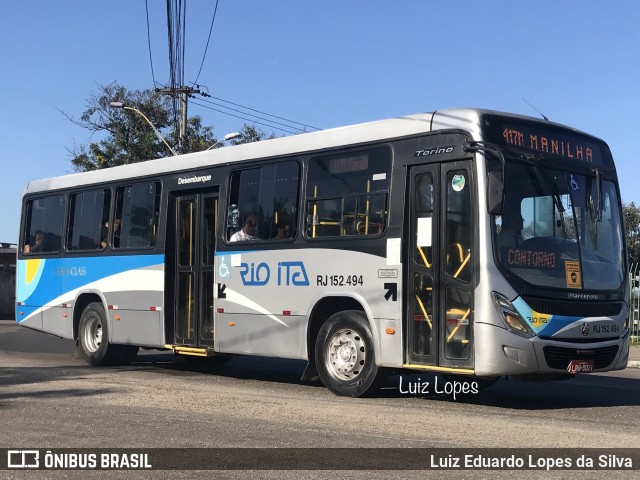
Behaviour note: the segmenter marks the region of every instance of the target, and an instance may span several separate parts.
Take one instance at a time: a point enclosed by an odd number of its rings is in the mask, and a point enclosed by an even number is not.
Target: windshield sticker
[[[570,288],[582,288],[581,282],[580,265],[580,261],[565,261],[565,268],[567,287]]]
[[[464,175],[458,174],[453,176],[451,184],[454,191],[459,192],[463,190],[465,186],[465,179]]]

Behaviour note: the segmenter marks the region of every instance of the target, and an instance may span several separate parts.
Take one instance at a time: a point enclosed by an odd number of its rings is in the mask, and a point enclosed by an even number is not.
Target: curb
[[[627,366],[627,368],[640,368],[640,361],[628,361]]]

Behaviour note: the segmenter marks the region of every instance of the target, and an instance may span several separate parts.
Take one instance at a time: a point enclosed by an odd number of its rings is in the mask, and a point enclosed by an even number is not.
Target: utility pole
[[[185,91],[180,91],[180,107],[181,114],[180,119],[179,142],[179,147],[182,154],[187,153],[188,151],[187,126],[187,121],[188,93]]]
[[[199,89],[195,89],[187,86],[183,86],[178,88],[155,88],[156,92],[175,97],[179,95],[180,105],[180,116],[178,142],[178,151],[180,154],[184,154],[188,152],[187,124],[188,99],[190,95],[203,93]]]

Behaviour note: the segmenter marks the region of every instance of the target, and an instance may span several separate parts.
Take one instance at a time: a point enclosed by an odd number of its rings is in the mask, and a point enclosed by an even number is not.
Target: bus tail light
[[[506,297],[496,292],[492,292],[493,301],[507,329],[513,333],[529,338],[535,336],[535,333],[523,318],[522,318],[513,305]]]

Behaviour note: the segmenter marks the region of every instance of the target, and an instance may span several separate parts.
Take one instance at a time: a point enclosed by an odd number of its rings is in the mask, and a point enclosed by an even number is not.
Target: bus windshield
[[[569,289],[578,289],[604,291],[619,289],[623,280],[623,237],[618,197],[615,183],[603,178],[598,174],[587,174],[542,167],[534,161],[526,163],[507,161],[505,167],[505,200],[503,214],[494,216],[494,243],[497,257],[501,265],[520,278],[533,285]]]

